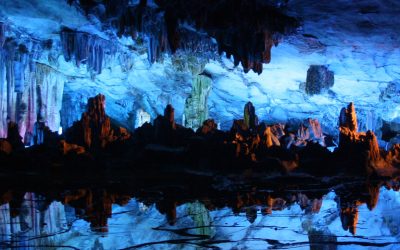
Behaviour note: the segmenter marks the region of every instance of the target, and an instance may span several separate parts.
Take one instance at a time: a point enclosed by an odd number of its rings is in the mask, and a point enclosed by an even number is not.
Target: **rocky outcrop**
[[[0,139],[0,154],[2,153],[8,155],[12,153],[12,145],[5,139]]]
[[[59,144],[60,144],[60,149],[64,155],[70,154],[72,153],[79,154],[77,155],[85,153],[85,148],[81,146],[75,145],[77,144],[72,144],[68,143],[64,140],[61,140]]]
[[[258,118],[256,114],[255,113],[255,108],[251,102],[249,102],[245,105],[244,110],[244,121],[247,127],[251,130],[255,129],[258,124]]]
[[[184,112],[185,120],[184,126],[191,128],[195,130],[200,127],[203,122],[208,118],[208,96],[212,86],[212,79],[205,75],[198,75],[194,77],[192,87],[192,91],[190,95],[186,100]]]
[[[265,145],[269,148],[273,146],[281,146],[279,139],[279,137],[275,134],[277,133],[273,133],[273,129],[272,131],[271,126],[267,126],[263,134],[265,138]]]
[[[150,114],[143,110],[144,109],[140,109],[136,111],[135,124],[135,128],[141,127],[142,125],[146,123],[150,123],[151,119],[151,118]]]
[[[347,109],[343,108],[341,111],[339,119],[340,128],[339,141],[339,149],[342,154],[352,158],[357,161],[360,167],[369,172],[373,169],[377,169],[386,167],[388,163],[383,160],[379,147],[378,141],[375,135],[372,131],[362,132],[357,132],[358,129],[357,120],[355,109],[353,103],[350,103]]]
[[[395,167],[400,168],[400,144],[396,144],[392,146],[392,147],[387,154],[385,158],[386,160],[390,165]]]
[[[339,120],[339,126],[348,128],[351,132],[358,132],[358,126],[357,117],[354,104],[352,102],[346,107],[348,108],[342,108],[340,113]]]
[[[310,95],[320,94],[324,92],[334,85],[334,75],[332,71],[329,71],[327,67],[323,65],[311,65],[307,72],[307,76],[305,88],[306,93]]]
[[[311,142],[318,143],[323,146],[325,146],[324,136],[322,130],[321,126],[318,120],[314,119],[308,118],[301,124],[298,130],[297,134],[297,138],[296,145],[298,146],[307,144],[307,142]]]
[[[217,125],[213,119],[208,119],[204,121],[203,124],[197,131],[199,134],[199,132],[204,135],[210,134],[214,133],[217,129]]]
[[[392,101],[396,103],[400,103],[400,89],[399,82],[394,81],[389,83],[388,83],[387,87],[381,91],[381,93],[379,97],[380,101],[384,102],[387,101]]]
[[[130,136],[126,129],[120,127],[112,126],[110,117],[105,114],[105,96],[100,94],[94,97],[88,99],[87,111],[83,113],[80,121],[75,122],[73,126],[66,133],[67,142],[70,142],[74,144],[85,146],[86,148],[96,150],[96,149],[105,148],[109,144],[116,141],[122,141],[127,140]]]

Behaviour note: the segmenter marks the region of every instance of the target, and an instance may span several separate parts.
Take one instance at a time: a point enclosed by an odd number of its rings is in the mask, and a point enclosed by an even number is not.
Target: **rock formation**
[[[352,160],[357,158],[358,163],[369,173],[371,167],[374,169],[380,168],[384,168],[387,164],[383,159],[380,152],[378,141],[375,135],[372,131],[362,132],[357,132],[358,129],[357,120],[355,109],[353,103],[350,103],[346,110],[344,107],[341,111],[339,118],[340,129],[339,140],[339,149],[342,154],[349,156],[353,156]]]
[[[245,105],[244,110],[244,121],[247,127],[252,130],[255,129],[258,124],[258,118],[256,114],[255,113],[255,108],[251,102],[249,102]]]
[[[158,8],[162,10],[163,16],[157,9],[147,6],[147,1],[141,1],[136,5],[129,5],[128,1],[120,2],[119,11],[115,11],[115,7],[108,4],[102,5],[106,12],[98,18],[110,16],[120,21],[110,23],[117,27],[119,35],[130,35],[135,39],[138,33],[145,33],[149,38],[149,62],[155,62],[161,53],[169,50],[173,53],[180,49],[187,50],[189,47],[192,52],[198,52],[199,46],[203,47],[202,52],[208,53],[209,49],[216,50],[210,38],[194,40],[201,41],[196,44],[192,43],[193,38],[201,37],[200,32],[194,32],[180,23],[192,23],[196,29],[206,31],[208,36],[216,38],[219,53],[225,52],[229,58],[233,54],[236,67],[241,62],[245,72],[252,70],[257,73],[261,73],[263,68],[262,64],[271,62],[271,47],[277,45],[281,36],[293,33],[299,25],[297,20],[282,13],[280,9],[274,6],[256,1],[232,1],[220,0],[210,9],[211,4],[203,1],[157,1]],[[94,14],[100,3],[92,1],[80,4],[86,11]],[[193,34],[189,36],[185,34],[189,32]]]
[[[63,154],[66,155],[72,153],[79,154],[77,155],[85,153],[85,148],[81,146],[75,145],[77,144],[72,144],[68,143],[64,140],[61,140],[60,143],[60,148]]]
[[[333,72],[328,70],[326,66],[322,65],[311,65],[307,72],[307,76],[305,88],[306,93],[310,95],[320,94],[325,91],[327,90],[334,85],[334,76]]]
[[[315,119],[308,118],[301,124],[298,130],[297,134],[297,138],[296,145],[298,146],[302,145],[306,145],[308,141],[309,141],[321,144],[319,145],[325,146],[324,137],[319,121]]]
[[[278,136],[275,136],[277,135],[273,133],[270,126],[267,126],[265,130],[263,136],[264,134],[265,140],[265,145],[269,148],[273,146],[281,146]]]
[[[123,141],[129,138],[130,134],[124,128],[112,126],[110,117],[105,114],[105,96],[100,94],[94,97],[88,99],[87,111],[83,113],[80,121],[75,122],[73,126],[67,131],[66,137],[68,142],[84,146],[89,149],[95,149],[105,148],[109,144],[118,140]]]
[[[210,134],[214,133],[217,129],[217,125],[213,119],[208,119],[204,121],[202,126],[196,131],[199,132],[204,135]]]
[[[346,107],[348,108],[342,108],[339,118],[339,126],[342,127],[346,127],[352,132],[358,132],[358,125],[356,113],[355,108],[353,103],[352,102]]]
[[[114,55],[116,52],[116,48],[114,44],[106,40],[95,35],[84,32],[75,31],[65,28],[60,32],[61,38],[62,49],[66,62],[73,60],[75,64],[78,68],[82,64],[87,64],[87,71],[97,74],[101,73],[106,60],[106,55]]]
[[[5,139],[0,139],[0,153],[2,153],[8,155],[12,153],[12,145]]]
[[[185,117],[185,122],[183,125],[186,127],[192,128],[195,130],[201,126],[202,122],[208,119],[208,96],[211,89],[212,84],[212,80],[208,76],[204,75],[198,75],[194,77],[192,87],[192,91],[190,95],[186,100],[184,113]]]
[[[138,111],[137,109],[135,120],[135,128],[141,127],[142,125],[146,123],[150,123],[151,119],[150,113],[149,115],[146,111],[142,110],[144,109],[139,109]]]
[[[351,206],[343,207],[341,208],[340,213],[340,217],[342,224],[343,229],[346,230],[347,230],[354,235],[356,232],[358,220],[358,209],[357,205],[353,206],[354,205],[349,205]]]
[[[22,138],[19,133],[18,126],[15,122],[10,121],[8,124],[7,139],[7,140],[11,145],[13,150],[21,150],[24,148],[24,144],[23,143]]]
[[[51,67],[43,64],[37,61],[40,57],[45,45],[41,43],[16,39],[12,38],[7,38],[2,48],[0,47],[0,113],[0,137],[6,137],[7,118],[18,124],[20,134],[24,139],[25,143],[31,144],[33,129],[38,116],[42,117],[50,129],[54,131],[58,131],[60,124],[60,112],[65,79],[63,75]]]

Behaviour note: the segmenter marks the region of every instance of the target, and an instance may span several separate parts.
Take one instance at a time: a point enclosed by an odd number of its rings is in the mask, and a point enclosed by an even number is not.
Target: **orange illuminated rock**
[[[0,139],[0,153],[4,153],[4,154],[8,155],[12,153],[12,146],[8,141],[4,139]]]
[[[302,144],[306,145],[308,141],[310,141],[318,143],[322,145],[325,145],[324,141],[324,137],[321,126],[318,120],[314,119],[308,118],[305,122],[301,124],[298,130],[297,135],[298,140],[295,145],[302,145]]]
[[[400,166],[400,144],[395,144],[389,151],[386,156],[386,162],[387,162],[392,166],[399,168]]]
[[[342,108],[339,119],[339,123],[340,127],[345,127],[349,128],[349,130],[353,132],[357,132],[358,130],[358,126],[356,113],[355,108],[353,103],[351,102],[348,106],[347,108]]]
[[[347,230],[354,235],[356,234],[357,225],[358,221],[358,207],[356,206],[348,206],[350,207],[341,208],[340,213],[341,223],[342,221],[342,226],[344,230]]]
[[[355,109],[353,103],[350,103],[347,109],[343,108],[340,115],[339,120],[340,127],[339,142],[339,149],[341,153],[347,157],[357,158],[360,164],[364,164],[363,160],[368,173],[371,169],[380,169],[384,168],[388,166],[387,162],[382,158],[381,153],[379,147],[378,141],[375,135],[372,131],[362,132],[357,132],[358,127]]]
[[[85,148],[81,146],[79,146],[75,144],[70,144],[65,141],[66,140],[61,140],[60,143],[60,147],[64,155],[66,155],[70,153],[82,154],[85,153]]]
[[[89,149],[94,149],[105,148],[109,144],[113,142],[126,140],[131,137],[125,128],[115,127],[111,124],[111,118],[105,114],[105,96],[100,94],[94,97],[89,98],[87,111],[83,113],[80,121],[74,123],[74,124],[67,132],[67,141],[74,144],[83,145]]]
[[[264,134],[265,140],[265,145],[269,148],[273,146],[280,146],[280,142],[278,138],[272,131],[270,126],[268,126],[265,130],[263,136]]]
[[[209,119],[205,121],[204,120],[203,124],[198,130],[200,133],[205,135],[211,133],[215,132],[216,129],[217,131],[217,125],[213,119]]]

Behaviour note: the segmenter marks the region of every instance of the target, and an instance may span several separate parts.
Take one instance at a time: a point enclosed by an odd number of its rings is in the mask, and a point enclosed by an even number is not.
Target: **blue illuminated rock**
[[[307,72],[307,76],[305,88],[306,93],[310,95],[320,94],[332,87],[334,84],[334,73],[327,68],[326,66],[322,65],[311,65]]]

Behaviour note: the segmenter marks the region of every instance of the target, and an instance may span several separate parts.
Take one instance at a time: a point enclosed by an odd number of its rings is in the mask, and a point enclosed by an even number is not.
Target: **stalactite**
[[[60,113],[61,109],[65,77],[50,67],[46,65],[37,63],[36,68],[35,74],[36,78],[37,98],[39,104],[38,111],[41,118],[45,120],[46,125],[53,131],[58,131],[61,121]]]
[[[103,67],[104,67],[106,54],[113,56],[116,52],[116,46],[111,42],[92,34],[72,30],[65,28],[60,32],[62,49],[65,60],[68,61],[74,60],[75,65],[79,68],[81,64],[86,64],[88,72],[92,72],[96,74],[101,74]]]
[[[198,75],[193,78],[192,90],[191,94],[186,100],[184,113],[185,117],[185,126],[195,129],[199,128],[208,117],[208,107],[207,102],[209,93],[211,89],[212,84],[212,80],[208,77],[204,75]]]
[[[140,32],[148,36],[148,54],[150,63],[157,61],[161,53],[169,51],[173,53],[180,50],[189,51],[193,54],[200,50],[205,57],[214,57],[216,52],[225,52],[229,58],[233,54],[236,67],[241,62],[245,72],[251,70],[260,74],[263,69],[263,63],[271,62],[271,47],[277,44],[282,36],[293,32],[299,24],[296,20],[283,14],[277,9],[269,5],[253,1],[221,1],[212,8],[204,7],[212,5],[206,1],[158,1],[157,4],[164,12],[146,6],[146,2],[142,0],[140,4],[128,6],[117,22],[118,35],[130,35],[135,39]],[[216,39],[218,46],[212,41],[211,37]],[[190,29],[186,27],[191,25],[195,26]]]
[[[2,48],[5,42],[6,36],[6,24],[2,22],[0,22],[0,48]]]
[[[62,75],[48,66],[40,63],[36,62],[40,57],[44,49],[40,42],[33,42],[30,40],[18,40],[14,38],[7,38],[4,45],[0,50],[0,137],[7,137],[7,119],[18,124],[20,134],[26,143],[30,144],[32,137],[35,121],[36,123],[38,116],[48,121],[48,125],[53,132],[58,130],[60,122],[60,114],[62,95],[64,83],[64,79]]]

